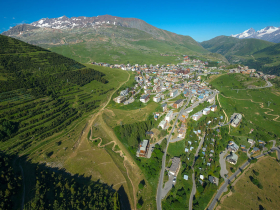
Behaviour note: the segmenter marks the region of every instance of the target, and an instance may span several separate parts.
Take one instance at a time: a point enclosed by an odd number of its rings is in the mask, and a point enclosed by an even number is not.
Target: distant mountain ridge
[[[94,61],[112,63],[122,63],[135,62],[139,64],[150,63],[154,64],[161,63],[176,63],[180,62],[180,56],[185,55],[199,56],[202,55],[206,58],[215,61],[223,61],[229,63],[222,55],[214,54],[205,49],[191,37],[181,35],[157,28],[149,24],[142,20],[135,18],[125,18],[108,15],[93,17],[86,17],[82,16],[69,18],[65,16],[57,18],[43,18],[30,24],[16,26],[7,31],[2,34],[36,45],[43,47],[71,58],[83,63],[86,63]]]
[[[241,39],[250,38],[254,38],[259,39],[276,43],[280,43],[280,27],[276,28],[278,27],[270,26],[268,26],[263,29],[256,31],[254,30],[256,29],[251,28],[239,34],[233,35],[230,36]]]

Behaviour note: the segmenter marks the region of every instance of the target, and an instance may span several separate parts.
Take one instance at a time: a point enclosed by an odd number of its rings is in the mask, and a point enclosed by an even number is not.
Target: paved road
[[[180,93],[175,96],[174,97],[163,100],[161,103],[165,103],[168,102],[168,101],[173,99],[180,95],[182,93]],[[183,100],[185,100],[184,98]]]
[[[216,205],[217,202],[222,194],[222,193],[227,191],[227,187],[230,182],[234,180],[241,171],[242,170],[249,165],[249,161],[245,161],[247,162],[243,164],[229,179],[225,179],[225,183],[221,186],[214,198],[213,200],[207,209],[208,210],[213,210]],[[280,154],[280,149],[279,149],[275,147],[268,152],[271,152],[277,150],[278,152],[278,158],[280,157],[279,152]],[[267,152],[264,153],[255,157],[256,158],[262,157],[263,156],[269,153]]]
[[[228,172],[226,168],[226,157],[227,151],[225,151],[219,154],[219,162],[221,167],[220,174],[222,178],[226,179],[224,175],[227,174],[228,174]]]
[[[173,177],[173,175],[169,175],[169,179],[165,184],[163,190],[162,188],[162,193],[161,197],[162,195],[161,199],[163,199],[168,193],[176,183],[173,182],[174,175]]]
[[[195,176],[194,169],[194,167],[193,169],[196,159],[197,161],[198,155],[198,154],[203,144],[205,137],[205,133],[201,140],[195,154],[195,158],[192,165],[193,174],[192,175],[192,181],[193,183],[192,190],[189,201],[189,209],[192,209],[193,199],[194,196],[196,192]]]
[[[179,137],[177,137],[175,138],[171,140],[170,139],[170,143],[172,143],[183,140],[185,138]]]
[[[267,86],[259,87],[252,88],[240,89],[231,89],[234,90],[243,90],[256,89],[268,88],[273,86],[271,82],[267,81],[265,82],[267,82],[266,85]]]
[[[160,174],[160,176],[158,184],[156,200],[157,204],[157,210],[161,210],[162,191],[163,181],[164,174],[165,168],[166,157],[166,153],[169,143],[169,142],[172,136],[172,134],[174,130],[179,118],[182,114],[184,110],[190,101],[192,95],[190,95],[187,101],[187,102],[180,111],[180,113],[178,114],[171,131],[169,136],[167,140],[167,143],[162,160],[162,168]]]

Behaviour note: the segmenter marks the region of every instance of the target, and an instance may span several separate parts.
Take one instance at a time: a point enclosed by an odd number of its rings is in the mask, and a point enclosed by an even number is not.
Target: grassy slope
[[[223,108],[229,117],[236,112],[244,114],[241,126],[237,128],[231,130],[231,134],[235,134],[239,136],[250,136],[254,137],[258,132],[260,133],[264,132],[262,137],[268,140],[275,139],[271,136],[267,135],[265,137],[265,133],[270,132],[279,136],[280,135],[279,126],[279,120],[275,119],[279,114],[280,112],[279,106],[280,102],[279,98],[276,94],[279,90],[275,88],[270,88],[251,90],[238,90],[238,94],[236,90],[230,90],[233,88],[242,88],[246,87],[247,77],[249,76],[238,74],[232,74],[228,75],[223,75],[219,77],[211,82],[212,86],[220,91],[219,98]],[[250,135],[248,134],[251,128],[256,130]],[[267,102],[270,101],[271,103],[269,108]],[[263,103],[263,108],[261,107],[261,103]],[[266,131],[261,131],[264,129]]]
[[[48,48],[53,51],[57,52],[83,63],[86,63],[94,61],[112,63],[127,63],[127,62],[140,64],[149,63],[155,64],[172,63],[176,63],[180,62],[177,55],[181,55],[185,54],[192,55],[198,55],[205,54],[205,56],[213,60],[226,60],[225,58],[215,54],[210,53],[189,36],[184,36],[161,30],[159,30],[159,35],[155,36],[137,29],[117,26],[110,26],[110,27],[95,29],[90,28],[67,30],[47,30],[40,29],[27,32],[25,36],[14,36],[17,38],[38,45]],[[168,54],[174,56],[162,56],[159,54]]]
[[[277,209],[279,205],[279,190],[280,180],[278,175],[280,170],[279,165],[275,160],[269,157],[265,157],[260,160],[256,163],[247,171],[242,176],[235,186],[234,185],[235,192],[230,196],[223,201],[219,209],[223,210],[230,209],[238,209],[242,210],[249,209],[261,209],[260,205],[267,209]],[[261,184],[263,185],[263,189],[260,189],[250,181],[249,176],[252,176],[258,179]],[[258,176],[254,175],[253,170],[258,171],[259,175]]]
[[[223,36],[219,36],[210,40],[202,42],[201,45],[205,48],[214,53],[219,53],[225,56],[236,55],[241,56],[253,54],[253,53],[270,46],[274,45],[275,44],[267,41],[266,41],[255,39],[240,39],[232,37]]]

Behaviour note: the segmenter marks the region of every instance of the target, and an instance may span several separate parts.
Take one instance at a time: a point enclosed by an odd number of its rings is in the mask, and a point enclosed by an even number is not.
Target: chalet
[[[237,163],[238,157],[235,153],[232,153],[226,157],[226,160],[230,163],[234,165]]]
[[[185,123],[186,122],[186,118],[184,116],[180,116],[179,119],[182,123]]]
[[[246,146],[244,145],[240,145],[241,150],[242,149],[246,149]]]
[[[265,144],[265,141],[261,140],[258,140],[258,143],[261,144]]]
[[[256,142],[252,139],[248,139],[248,143],[250,143],[252,145]]]
[[[150,95],[148,94],[141,96],[140,99],[141,102],[146,103],[149,101]]]
[[[234,113],[231,118],[230,122],[233,127],[237,127],[240,123],[242,118],[242,115],[238,113]]]
[[[182,126],[178,131],[178,137],[180,138],[184,138],[186,133],[186,128]]]
[[[203,110],[203,115],[208,115],[210,113],[211,109],[210,108],[206,108],[204,109]]]
[[[260,151],[261,150],[257,147],[254,147],[252,151],[252,153],[255,153]]]
[[[179,107],[183,106],[183,104],[184,100],[182,99],[178,99],[173,105],[174,108],[181,108]]]
[[[143,140],[139,145],[136,155],[138,157],[146,157],[147,155],[147,154],[149,147],[149,140]]]
[[[201,175],[200,173],[200,179],[203,180],[204,180],[204,175]]]
[[[236,152],[239,148],[239,147],[235,142],[231,141],[230,140],[227,146],[228,151],[232,152]]]
[[[216,177],[210,176],[209,175],[208,180],[213,184],[214,184],[218,185],[218,179]]]
[[[123,96],[119,96],[115,98],[114,97],[114,101],[117,103],[121,103],[125,101],[126,99],[127,98]]]
[[[188,180],[188,175],[184,175],[184,179],[187,180]]]
[[[179,170],[180,166],[180,158],[176,157],[175,156],[172,160],[172,164],[170,168],[169,169],[169,173],[175,176],[176,176]]]
[[[155,134],[151,131],[147,131],[146,134],[147,135],[151,137]]]
[[[215,101],[215,95],[214,95],[210,97],[209,97],[207,101],[211,104]]]
[[[211,107],[211,111],[215,112],[217,109],[217,105],[212,105]]]
[[[195,113],[197,114],[192,115],[192,119],[196,121],[200,119],[202,117],[203,113],[201,111],[199,112]]]
[[[161,105],[163,113],[164,112],[167,110],[167,104],[165,103]]]

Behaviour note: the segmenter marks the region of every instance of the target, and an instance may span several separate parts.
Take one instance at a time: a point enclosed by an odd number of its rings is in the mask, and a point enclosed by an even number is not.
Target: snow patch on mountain
[[[240,39],[249,38],[253,38],[260,39],[272,42],[279,43],[280,41],[280,27],[269,26],[257,31],[256,31],[252,28],[249,29],[239,34],[233,35],[230,36],[235,37]]]

